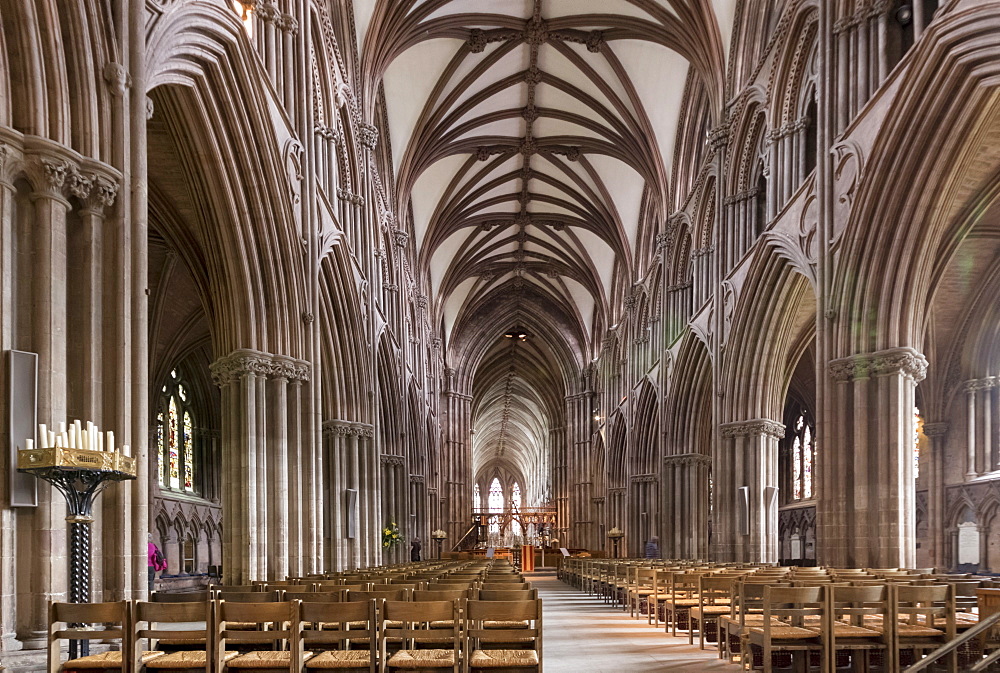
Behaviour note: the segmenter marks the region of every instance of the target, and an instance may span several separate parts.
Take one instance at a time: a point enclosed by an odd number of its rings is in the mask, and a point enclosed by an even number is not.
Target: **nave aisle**
[[[739,671],[738,666],[726,663],[717,658],[715,649],[699,651],[697,646],[689,646],[684,638],[674,638],[641,620],[634,619],[620,609],[603,603],[600,598],[588,595],[561,582],[552,573],[526,573],[525,577],[538,589],[539,598],[543,599],[544,653],[544,673],[699,673],[711,671]]]

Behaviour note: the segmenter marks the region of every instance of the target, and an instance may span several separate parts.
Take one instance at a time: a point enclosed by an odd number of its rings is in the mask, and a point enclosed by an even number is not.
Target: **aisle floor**
[[[634,619],[626,612],[561,582],[551,573],[528,573],[530,580],[543,600],[544,673],[652,673],[656,672],[697,673],[712,671],[740,672],[739,666],[718,660],[715,649],[699,651],[697,645],[689,646],[686,637],[674,637],[648,624],[645,619]]]

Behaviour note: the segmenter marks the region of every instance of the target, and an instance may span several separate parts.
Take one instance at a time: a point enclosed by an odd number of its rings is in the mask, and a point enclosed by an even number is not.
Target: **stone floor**
[[[709,671],[724,671],[739,673],[739,666],[718,660],[714,649],[699,651],[697,645],[689,647],[686,637],[673,637],[641,620],[631,618],[628,613],[563,583],[550,573],[534,573],[529,578],[543,600],[544,648],[544,673],[640,673],[668,672],[677,673],[699,673]]]

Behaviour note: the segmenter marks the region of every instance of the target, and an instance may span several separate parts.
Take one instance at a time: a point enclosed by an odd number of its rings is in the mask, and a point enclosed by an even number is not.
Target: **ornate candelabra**
[[[91,583],[91,527],[94,500],[108,482],[136,479],[136,460],[129,455],[127,444],[121,451],[115,451],[113,433],[107,432],[107,439],[91,424],[84,430],[78,420],[67,434],[63,426],[59,434],[47,432],[43,424],[39,429],[42,448],[34,448],[32,439],[25,440],[26,448],[18,452],[18,471],[31,474],[50,483],[61,492],[66,501],[70,540],[69,578],[70,582],[70,603],[85,603],[90,601]],[[76,658],[78,646],[82,645],[82,655],[88,654],[89,641],[76,642],[70,642],[70,657]]]

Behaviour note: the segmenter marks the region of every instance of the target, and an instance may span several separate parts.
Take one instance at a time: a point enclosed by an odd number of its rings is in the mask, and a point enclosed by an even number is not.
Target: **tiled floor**
[[[543,599],[544,649],[544,673],[618,673],[647,672],[698,673],[712,671],[740,672],[739,666],[718,660],[714,649],[699,651],[697,645],[689,647],[686,637],[673,637],[641,620],[631,618],[628,613],[563,583],[547,572],[530,575],[531,584],[539,589],[539,597]]]

